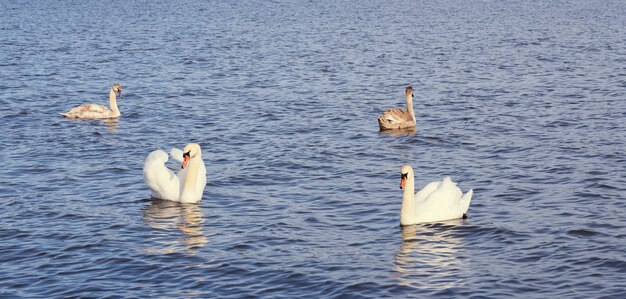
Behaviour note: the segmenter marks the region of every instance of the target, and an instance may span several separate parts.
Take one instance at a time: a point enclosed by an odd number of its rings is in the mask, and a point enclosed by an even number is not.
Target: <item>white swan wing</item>
[[[183,161],[183,152],[181,149],[175,148],[171,148],[170,151],[170,155],[173,159],[179,163],[182,163]]]
[[[420,202],[427,198],[430,194],[438,188],[441,183],[442,182],[431,182],[415,194],[415,201]]]
[[[176,175],[164,165],[166,161],[167,163],[168,157],[164,151],[156,150],[149,154],[145,160],[143,169],[144,181],[151,191],[152,197],[169,200],[177,201],[179,197],[179,191],[180,181],[177,175]]]
[[[417,203],[418,217],[424,222],[448,220],[462,217],[462,213],[459,208],[459,203],[461,199],[461,191],[449,177],[445,177],[443,181],[431,183],[424,188],[424,194],[420,196],[426,196],[421,201]]]
[[[456,186],[456,183],[453,182],[450,177],[445,177],[436,189],[428,196],[428,200],[436,201],[440,207],[448,207],[453,206],[457,204],[461,198],[462,193],[459,187]]]

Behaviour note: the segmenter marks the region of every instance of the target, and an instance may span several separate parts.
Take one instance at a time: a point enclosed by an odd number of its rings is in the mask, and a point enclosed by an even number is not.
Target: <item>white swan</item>
[[[117,105],[116,92],[122,99],[122,88],[120,84],[114,83],[109,92],[109,103],[110,109],[105,106],[97,104],[86,104],[73,108],[65,113],[60,114],[68,118],[93,119],[97,119],[116,118],[121,115]]]
[[[416,126],[416,120],[413,108],[413,104],[412,100],[413,96],[413,90],[412,86],[408,86],[405,90],[406,102],[407,109],[389,109],[384,112],[378,119],[379,126],[381,131],[385,130],[402,129],[411,128]]]
[[[175,149],[171,150],[172,157],[177,161],[182,163],[181,170],[176,174],[165,166],[168,156],[164,151],[156,150],[150,153],[147,157],[144,164],[143,171],[144,181],[151,191],[151,195],[155,198],[187,203],[195,203],[201,201],[206,182],[206,168],[201,156],[201,149],[199,144],[191,143],[186,145],[182,151]]]
[[[400,221],[401,225],[409,225],[418,223],[433,222],[461,218],[465,217],[469,207],[473,193],[472,188],[463,195],[460,189],[449,177],[445,177],[442,181],[429,183],[421,190],[414,195],[414,173],[411,166],[406,165],[401,168],[401,179],[400,188],[404,189],[400,217]]]

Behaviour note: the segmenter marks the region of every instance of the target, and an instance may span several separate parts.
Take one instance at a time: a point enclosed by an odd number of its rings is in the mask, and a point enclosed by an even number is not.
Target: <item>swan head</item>
[[[117,93],[120,98],[123,98],[122,93],[122,86],[118,83],[114,83],[112,87],[112,90],[116,93]]]
[[[201,149],[199,144],[194,143],[190,143],[185,146],[183,150],[183,160],[181,168],[185,168],[191,158],[201,158]]]
[[[400,189],[404,189],[405,186],[408,180],[413,178],[414,173],[412,167],[409,165],[403,165],[401,169],[401,178]]]
[[[414,97],[413,92],[413,88],[412,86],[408,86],[407,88],[406,86],[405,93],[406,97],[412,97],[410,98]]]

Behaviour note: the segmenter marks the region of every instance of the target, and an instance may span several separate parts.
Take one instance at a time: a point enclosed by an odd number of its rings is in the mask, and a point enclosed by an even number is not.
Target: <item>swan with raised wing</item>
[[[466,217],[473,193],[472,188],[463,195],[461,190],[449,177],[445,177],[442,181],[431,182],[414,195],[414,173],[412,167],[408,165],[404,165],[401,169],[401,179],[400,188],[404,189],[400,214],[400,225],[407,225],[429,222],[435,222]]]
[[[114,83],[109,92],[109,104],[110,108],[99,104],[86,104],[73,108],[65,113],[60,114],[68,118],[91,119],[100,119],[115,118],[120,117],[121,114],[117,105],[117,101],[116,92],[122,99],[122,87],[119,83]]]
[[[206,182],[206,168],[202,158],[200,145],[195,143],[191,143],[186,145],[182,151],[178,149],[172,149],[170,153],[174,159],[182,164],[181,168],[176,174],[164,165],[168,160],[168,154],[161,150],[155,150],[148,155],[144,163],[143,172],[144,180],[151,192],[152,197],[155,198],[168,200],[185,203],[195,203],[201,201]]]
[[[389,109],[384,112],[378,119],[379,126],[381,131],[386,130],[400,129],[413,128],[416,126],[416,120],[413,108],[413,90],[412,86],[409,86],[405,89],[406,105],[407,106],[406,110],[402,109]]]

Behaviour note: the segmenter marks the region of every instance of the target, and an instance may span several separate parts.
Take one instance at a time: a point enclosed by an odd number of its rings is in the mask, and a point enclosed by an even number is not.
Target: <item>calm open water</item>
[[[626,2],[620,0],[386,1],[6,1],[0,2],[0,297],[170,297],[174,298],[417,297],[623,298],[626,294],[626,36]],[[191,141],[201,143],[209,180],[201,203],[193,206],[150,200],[141,173],[145,155],[157,148],[181,147]],[[463,190],[475,188],[469,219],[399,228],[399,168],[406,162],[415,167],[417,188],[450,174]],[[64,120],[58,113],[85,102],[107,103],[108,90],[115,81],[123,84],[125,97],[119,102],[123,117],[116,121]],[[416,134],[379,134],[376,118],[385,108],[403,107],[405,86],[415,86]]]

